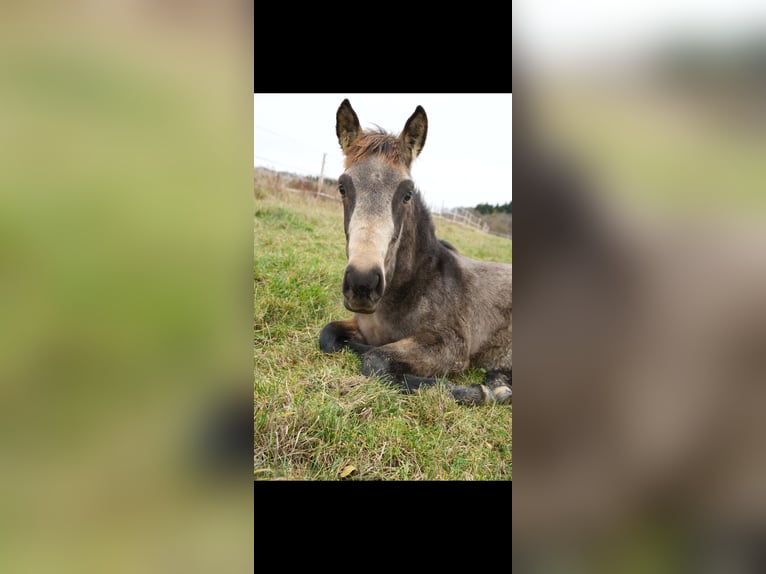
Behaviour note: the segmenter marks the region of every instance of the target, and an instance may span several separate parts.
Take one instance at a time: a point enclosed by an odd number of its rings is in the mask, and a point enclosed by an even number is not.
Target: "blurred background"
[[[766,130],[766,4],[748,1],[660,2],[656,1],[611,3],[592,0],[570,3],[553,0],[529,1],[514,2],[514,55],[530,75],[517,89],[534,88],[536,104],[545,110],[546,123],[561,143],[566,143],[612,191],[658,207],[743,213],[756,209],[762,212],[766,198],[762,188],[766,171],[763,159]]]
[[[629,2],[522,0],[513,3],[514,163],[516,274],[514,432],[513,562],[523,572],[760,572],[766,535],[766,418],[766,130],[766,4],[753,2]]]
[[[0,420],[0,570],[7,572],[239,572],[251,570],[253,525],[251,466],[250,387],[252,383],[252,252],[252,8],[241,2],[181,2],[130,0],[96,1],[12,3],[4,7],[0,28]]]

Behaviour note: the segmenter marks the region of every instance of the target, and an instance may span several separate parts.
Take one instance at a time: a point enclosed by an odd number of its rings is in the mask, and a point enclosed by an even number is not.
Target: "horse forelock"
[[[345,167],[348,168],[355,163],[366,159],[373,156],[377,156],[383,159],[387,163],[394,166],[401,166],[409,170],[409,165],[401,145],[401,142],[398,136],[387,132],[382,129],[378,128],[374,130],[362,132],[350,146],[346,152]]]

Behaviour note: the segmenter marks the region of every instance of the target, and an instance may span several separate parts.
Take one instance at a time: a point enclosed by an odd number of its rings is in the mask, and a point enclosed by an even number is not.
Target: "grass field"
[[[278,195],[256,187],[254,239],[254,479],[329,480],[511,480],[512,476],[512,407],[508,405],[469,407],[457,405],[442,387],[407,396],[377,380],[359,375],[359,359],[349,352],[327,355],[318,351],[318,333],[327,322],[350,316],[341,303],[340,283],[345,265],[345,241],[342,223],[342,208],[339,203],[308,199],[289,193]],[[453,243],[464,255],[487,260],[511,261],[512,242],[436,220],[437,234]],[[458,384],[480,383],[483,374],[475,369],[452,381]]]

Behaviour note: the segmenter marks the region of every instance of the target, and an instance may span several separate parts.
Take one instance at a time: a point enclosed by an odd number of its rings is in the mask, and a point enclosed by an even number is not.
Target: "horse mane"
[[[457,248],[448,241],[444,239],[438,238],[438,241],[448,249],[457,253],[459,253],[458,252]]]
[[[378,155],[384,159],[387,163],[394,165],[401,165],[408,167],[404,152],[398,135],[392,134],[376,126],[376,129],[362,132],[352,143],[345,152],[346,159],[345,164],[346,169],[356,162],[360,161],[374,155]]]
[[[415,233],[417,237],[418,250],[423,254],[435,254],[450,251],[458,254],[458,249],[448,241],[440,238],[437,236],[433,217],[431,212],[424,200],[420,190],[416,190],[413,200],[417,202],[417,207],[415,215]]]

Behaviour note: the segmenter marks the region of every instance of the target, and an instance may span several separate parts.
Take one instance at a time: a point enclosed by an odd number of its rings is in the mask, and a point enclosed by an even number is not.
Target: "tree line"
[[[479,213],[483,215],[488,215],[494,213],[512,213],[512,200],[504,204],[497,204],[493,205],[486,203],[481,203],[477,205],[474,209]]]

